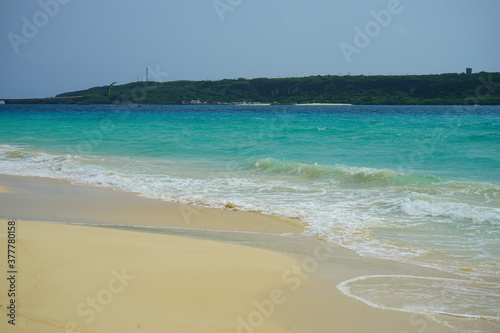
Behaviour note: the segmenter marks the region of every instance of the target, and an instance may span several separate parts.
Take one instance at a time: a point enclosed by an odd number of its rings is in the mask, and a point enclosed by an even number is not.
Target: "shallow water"
[[[500,278],[500,107],[479,107],[467,110],[457,107],[437,106],[188,106],[24,106],[0,105],[0,173],[65,179],[71,182],[121,189],[149,197],[220,208],[229,203],[240,209],[301,218],[309,223],[308,233],[318,235],[365,255],[414,263],[460,274],[464,279],[478,281]],[[463,289],[470,294],[461,297],[477,298],[476,290]],[[486,316],[489,308],[486,304],[481,315]],[[450,309],[451,314],[465,309]],[[491,291],[498,297],[496,286]]]

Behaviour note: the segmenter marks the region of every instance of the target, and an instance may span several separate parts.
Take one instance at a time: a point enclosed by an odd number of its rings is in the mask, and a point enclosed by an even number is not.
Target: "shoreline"
[[[10,281],[10,288],[18,292],[14,299],[18,305],[14,317],[16,330],[30,329],[39,332],[73,331],[118,332],[158,332],[162,331],[187,332],[219,332],[231,329],[235,324],[240,313],[251,313],[254,294],[260,297],[280,284],[280,277],[283,271],[297,263],[296,259],[271,251],[205,240],[195,240],[183,237],[37,222],[16,221],[18,251],[16,255],[17,264],[14,282]],[[0,313],[4,312],[0,327],[9,328],[5,324],[7,311],[6,306],[0,306]],[[0,295],[0,304],[10,303],[5,295]],[[2,219],[0,225],[4,231],[8,222]],[[0,232],[0,239],[5,240],[5,233]],[[9,289],[3,280],[0,287]]]
[[[294,105],[301,106],[353,106],[353,104],[335,103],[306,103],[304,104],[296,104]]]
[[[233,101],[251,100],[264,102],[280,101],[284,104],[291,104],[301,100],[330,100],[347,101],[356,105],[364,105],[372,103],[379,105],[472,105],[476,104],[487,105],[500,105],[500,97],[498,92],[490,91],[489,95],[476,98],[470,94],[481,83],[482,76],[490,75],[493,82],[499,82],[500,72],[482,72],[469,74],[463,73],[447,73],[423,75],[325,75],[281,78],[225,79],[209,81],[174,81],[164,82],[143,81],[120,84],[113,87],[113,94],[108,95],[109,86],[91,87],[83,90],[60,93],[56,97],[38,98],[1,98],[6,104],[53,103],[91,104],[104,101],[110,104],[130,103],[162,105],[180,105],[180,97],[174,95],[157,98],[142,98],[140,103],[134,97],[134,89],[156,89],[156,93],[173,87],[179,88],[178,83],[182,82],[182,89],[179,96],[187,94],[186,100],[197,100],[202,97],[207,102],[222,100]],[[441,94],[434,91],[424,93],[429,87],[437,84],[440,86]],[[408,96],[408,86],[413,87],[412,94]],[[364,96],[358,96],[357,91],[362,91]],[[463,82],[457,87],[455,82]],[[307,93],[307,99],[302,93]],[[377,96],[376,100],[371,96]]]
[[[372,307],[342,293],[336,287],[339,283],[361,276],[387,274],[453,278],[454,275],[428,268],[386,260],[361,257],[354,252],[303,234],[304,224],[256,213],[207,208],[191,208],[190,223],[186,224],[178,204],[138,197],[134,194],[70,184],[56,180],[0,175],[0,183],[8,192],[0,194],[0,217],[15,220],[19,231],[17,237],[25,253],[19,254],[19,265],[23,265],[20,289],[23,300],[18,315],[34,327],[64,328],[63,317],[83,328],[87,324],[82,316],[75,316],[74,308],[88,297],[94,297],[123,266],[134,276],[150,277],[121,293],[112,304],[112,313],[102,312],[103,318],[91,322],[96,331],[120,330],[124,332],[139,331],[157,332],[169,317],[176,332],[194,332],[202,330],[208,332],[243,332],[259,328],[259,332],[309,332],[331,332],[332,324],[343,332],[386,332],[417,331],[419,322],[432,332],[457,332],[422,315]],[[182,317],[185,323],[196,321],[207,308],[208,312],[196,329],[175,319]],[[0,237],[6,237],[6,228],[4,220],[1,224]],[[59,223],[28,222],[24,220],[49,220]],[[183,290],[180,295],[168,286],[175,285]],[[6,304],[6,292],[0,295],[0,304]],[[191,274],[182,274],[197,271],[200,279],[193,279]],[[179,304],[185,304],[184,310],[172,310]],[[144,318],[141,322],[132,322],[130,318]],[[183,258],[175,261],[169,253]],[[215,251],[213,255],[204,255],[205,251]],[[221,266],[214,267],[213,259]],[[222,294],[230,298],[216,298]],[[64,312],[68,306],[72,313]],[[0,286],[4,290],[6,281]],[[227,279],[227,273],[234,277]]]
[[[83,224],[95,224],[110,225],[172,227],[202,229],[225,230],[276,233],[300,233],[305,230],[306,224],[297,219],[268,215],[262,213],[205,207],[145,198],[132,193],[87,185],[74,185],[64,180],[35,177],[13,176],[0,174],[0,184],[9,194],[0,200],[0,218],[34,221],[61,222]],[[30,202],[28,210],[22,202]]]
[[[271,235],[267,241],[281,247],[272,251],[255,246],[229,244],[225,241],[214,241],[210,239],[172,236],[40,222],[16,221],[18,251],[16,255],[17,264],[16,331],[25,329],[40,332],[87,330],[98,332],[118,331],[123,332],[163,332],[167,329],[177,332],[251,332],[307,332],[330,333],[333,325],[342,332],[399,332],[415,328],[414,320],[434,332],[457,332],[420,315],[371,307],[341,293],[336,287],[336,283],[366,271],[394,272],[400,269],[391,262],[375,261],[359,258],[344,249],[329,247],[323,243],[308,239]],[[285,252],[281,245],[289,246],[290,239],[302,250],[298,253]],[[4,241],[7,221],[0,219],[0,241]],[[12,327],[3,320],[0,324],[0,329],[10,332]],[[0,305],[8,304],[7,293],[0,294]],[[7,310],[5,306],[0,306],[0,311],[6,319]],[[6,281],[1,281],[0,288],[8,288]],[[318,262],[318,267],[310,267],[311,262]],[[239,232],[239,237],[246,239],[246,235]],[[250,244],[255,244],[253,239],[247,239]]]

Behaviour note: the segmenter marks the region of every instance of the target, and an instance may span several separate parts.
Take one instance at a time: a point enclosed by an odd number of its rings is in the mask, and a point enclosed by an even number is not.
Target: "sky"
[[[52,97],[60,93],[107,85],[115,81],[122,84],[144,79],[149,66],[149,80],[161,81],[190,80],[218,80],[226,78],[297,77],[316,75],[391,75],[461,73],[469,66],[475,71],[500,72],[500,0],[126,0],[0,0],[0,98]]]

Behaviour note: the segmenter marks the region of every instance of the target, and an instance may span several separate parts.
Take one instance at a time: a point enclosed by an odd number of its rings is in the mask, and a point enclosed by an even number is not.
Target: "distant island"
[[[242,105],[295,104],[342,104],[365,105],[500,105],[500,73],[481,72],[472,74],[453,74],[390,76],[337,76],[333,75],[286,78],[225,79],[216,81],[180,81],[162,82],[142,81],[119,85],[115,84],[92,88],[85,90],[63,93],[51,98],[23,99],[4,99],[6,104],[152,104],[156,105],[169,104],[175,105],[188,104],[204,104],[217,105],[232,104]]]

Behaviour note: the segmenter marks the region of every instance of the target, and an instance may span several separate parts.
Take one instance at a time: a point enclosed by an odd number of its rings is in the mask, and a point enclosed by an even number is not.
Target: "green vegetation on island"
[[[215,81],[137,82],[119,85],[95,87],[86,90],[63,93],[53,98],[31,100],[35,103],[104,104],[217,104],[246,102],[251,103],[298,104],[315,103],[333,103],[363,105],[453,105],[461,104],[472,105],[500,105],[500,73],[482,72],[468,75],[464,73],[458,74],[387,76],[314,76],[298,78],[286,78],[226,79]],[[23,100],[28,104],[29,100]]]

